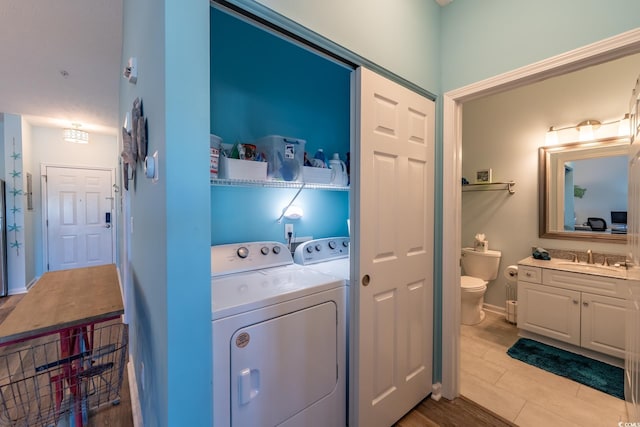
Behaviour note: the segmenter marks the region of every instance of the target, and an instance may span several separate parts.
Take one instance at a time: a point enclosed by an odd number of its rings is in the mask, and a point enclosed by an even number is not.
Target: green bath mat
[[[506,352],[512,357],[529,364],[588,386],[624,400],[624,369],[592,359],[525,338],[521,338]]]

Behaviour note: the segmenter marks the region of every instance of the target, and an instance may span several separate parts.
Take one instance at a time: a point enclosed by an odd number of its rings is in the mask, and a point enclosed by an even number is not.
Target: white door
[[[112,186],[112,171],[101,169],[71,168],[47,166],[45,171],[46,181],[46,218],[45,222],[47,237],[47,270],[51,271],[108,264],[113,263],[113,252],[114,228]]]
[[[353,402],[351,406],[350,425],[363,427],[390,426],[429,394],[432,384],[433,295],[433,262],[434,122],[435,103],[368,70],[360,68],[355,73],[355,109],[359,122],[356,127],[354,152],[359,160],[354,166],[355,177],[351,227],[358,244],[353,254],[355,275],[352,285],[354,292],[351,365]]]

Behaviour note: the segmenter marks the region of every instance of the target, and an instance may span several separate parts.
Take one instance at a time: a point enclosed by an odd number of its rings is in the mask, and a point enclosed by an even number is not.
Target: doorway
[[[113,263],[115,258],[114,200],[112,193],[115,171],[111,169],[84,167],[71,167],[42,165],[44,209],[43,215],[45,271],[52,271],[108,264]]]
[[[461,189],[459,184],[462,178],[462,111],[463,103],[485,96],[524,86],[551,77],[556,76],[622,57],[640,51],[640,31],[634,30],[618,36],[577,49],[565,54],[542,61],[444,94],[443,156],[446,160],[443,164],[443,212],[456,212],[456,215],[443,216],[443,234],[452,238],[443,241],[443,300],[442,365],[443,395],[450,399],[459,395],[459,381],[460,359],[459,346],[460,324],[460,286],[452,286],[460,281],[459,263],[461,247]]]

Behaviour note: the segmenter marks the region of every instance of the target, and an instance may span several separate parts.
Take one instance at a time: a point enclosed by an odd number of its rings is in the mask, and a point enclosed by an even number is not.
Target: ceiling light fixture
[[[64,129],[63,134],[64,140],[68,142],[77,143],[87,144],[89,141],[89,136],[88,132],[80,130],[81,124],[72,124],[73,128],[68,128]]]

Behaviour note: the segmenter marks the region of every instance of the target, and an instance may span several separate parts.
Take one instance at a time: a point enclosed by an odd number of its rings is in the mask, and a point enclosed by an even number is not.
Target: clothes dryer
[[[346,291],[343,279],[295,264],[286,246],[277,242],[252,242],[211,246],[213,347],[213,417],[215,427],[274,426],[346,426]]]

